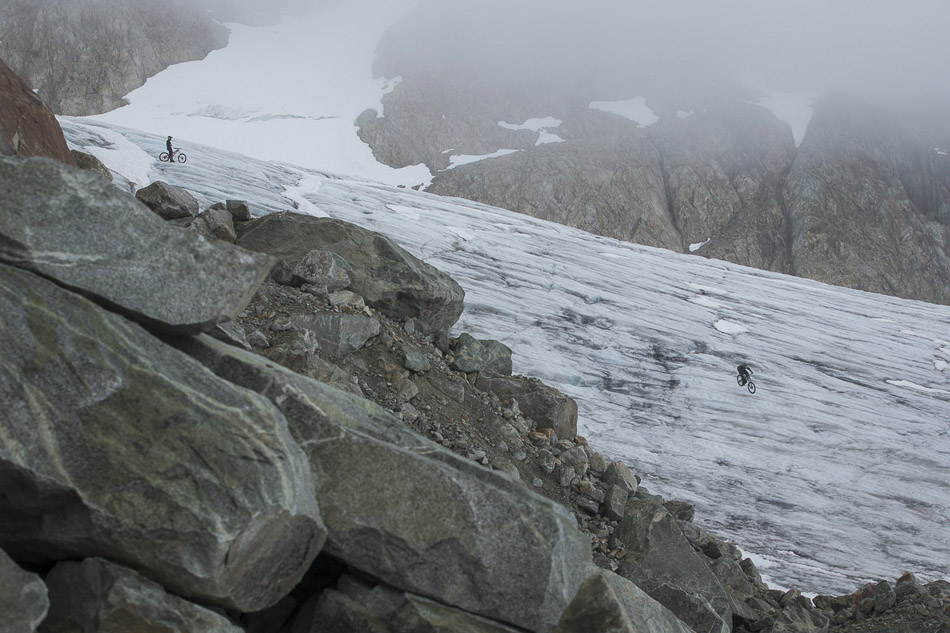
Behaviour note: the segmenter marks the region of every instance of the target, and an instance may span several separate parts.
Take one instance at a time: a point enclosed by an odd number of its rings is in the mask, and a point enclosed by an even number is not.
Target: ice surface
[[[204,205],[227,198],[248,199],[255,214],[295,208],[343,219],[387,234],[418,256],[453,276],[466,289],[466,310],[454,332],[501,340],[512,348],[516,372],[539,377],[579,401],[581,431],[597,450],[632,467],[651,491],[695,504],[697,523],[730,540],[759,563],[768,583],[815,593],[848,593],[867,580],[892,579],[909,570],[926,580],[950,576],[950,375],[944,370],[950,357],[950,307],[863,293],[722,262],[619,242],[477,203],[434,196],[363,179],[261,161],[194,143],[186,165],[153,162],[145,171],[139,161],[162,150],[164,137],[78,119],[62,118],[70,147],[91,150],[139,185],[158,178],[190,189]],[[735,365],[749,362],[759,389],[754,396],[736,385]]]
[[[383,115],[382,97],[399,82],[373,76],[372,65],[381,34],[419,0],[350,0],[307,16],[287,17],[278,25],[259,27],[231,24],[229,46],[212,52],[203,60],[175,65],[147,80],[146,84],[128,95],[130,104],[92,119],[175,138],[191,158],[185,141],[252,155],[256,157],[345,173],[356,173],[396,185],[413,186],[430,182],[432,176],[423,164],[397,169],[377,163],[370,148],[357,137],[355,119],[368,108]]]

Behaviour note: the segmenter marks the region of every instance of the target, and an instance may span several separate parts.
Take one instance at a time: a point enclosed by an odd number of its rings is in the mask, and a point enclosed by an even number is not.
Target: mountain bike
[[[177,149],[175,149],[171,158],[167,151],[160,153],[159,158],[160,162],[174,162],[177,158],[177,162],[181,163],[185,163],[187,159],[186,154]]]
[[[750,393],[753,394],[756,392],[756,387],[754,383],[751,378],[745,378],[741,375],[737,375],[737,381],[740,386],[746,386]]]

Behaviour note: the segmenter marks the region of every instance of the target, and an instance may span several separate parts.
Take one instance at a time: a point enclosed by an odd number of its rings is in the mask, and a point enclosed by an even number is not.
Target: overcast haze
[[[940,0],[800,0],[780,2],[759,0],[522,0],[513,3],[507,0],[419,0],[417,11],[405,24],[412,24],[410,41],[416,55],[433,54],[436,64],[477,44],[479,52],[464,60],[489,73],[515,69],[538,70],[562,66],[570,73],[591,65],[613,73],[627,71],[635,78],[647,70],[663,73],[687,71],[695,76],[715,78],[717,72],[767,85],[772,89],[805,92],[826,92],[835,89],[894,92],[913,97],[950,93],[946,61],[950,56],[950,3]],[[268,10],[319,10],[342,2],[361,3],[371,9],[368,0],[284,0],[268,4]],[[262,9],[260,3],[251,0],[195,0],[208,6]]]

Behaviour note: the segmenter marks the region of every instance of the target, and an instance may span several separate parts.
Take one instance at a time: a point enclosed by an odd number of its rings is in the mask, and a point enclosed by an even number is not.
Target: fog
[[[505,0],[423,0],[409,21],[407,45],[443,61],[448,57],[486,75],[515,69],[541,72],[561,67],[570,74],[602,73],[716,79],[727,76],[776,90],[820,93],[836,90],[901,94],[913,97],[937,92],[950,94],[950,75],[946,61],[950,56],[950,4],[942,0],[797,0],[788,3],[765,0],[526,0],[512,2]]]
[[[914,97],[935,94],[950,95],[950,33],[950,3],[942,0],[560,0],[416,0],[416,9],[396,31],[403,33],[400,56],[412,58],[416,64],[464,66],[469,72],[491,75],[531,72],[590,77],[590,73],[716,80],[726,76],[779,91],[822,93],[835,90]],[[269,13],[314,11],[345,2],[361,3],[370,12],[375,0],[282,0],[265,4],[254,0],[193,0],[216,8],[223,17],[239,14],[260,16],[263,5]]]

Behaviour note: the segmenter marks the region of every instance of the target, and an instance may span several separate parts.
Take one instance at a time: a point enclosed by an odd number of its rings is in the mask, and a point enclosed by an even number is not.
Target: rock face
[[[643,630],[652,633],[689,633],[693,631],[667,609],[654,600],[632,583],[614,574],[598,571],[583,584],[575,598],[561,616],[555,633],[584,633],[592,630],[601,633],[636,633]]]
[[[162,587],[130,569],[92,557],[81,562],[59,562],[47,576],[52,606],[48,617],[42,626],[45,633],[65,633],[69,631],[97,631],[101,633],[124,633],[131,630],[152,630],[173,633],[189,633],[193,631],[212,633],[243,633],[243,629],[229,622],[224,616],[167,593]]]
[[[286,415],[296,437],[307,452],[314,472],[317,496],[329,533],[326,551],[394,587],[534,631],[549,631],[588,574],[589,546],[579,537],[574,520],[560,507],[530,492],[520,483],[468,461],[411,432],[391,415],[362,399],[266,363],[249,354],[207,338],[185,347],[223,377],[271,397]],[[431,499],[439,499],[440,522],[431,521]],[[516,604],[509,599],[516,593],[519,598]]]
[[[7,409],[0,426],[5,441],[0,451],[0,545],[16,557],[41,563],[66,557],[105,556],[135,567],[177,594],[244,610],[258,610],[276,601],[298,581],[321,546],[325,534],[313,495],[310,468],[280,414],[267,400],[218,379],[188,357],[168,347],[137,326],[29,272],[3,266],[0,276],[0,328],[4,342],[0,364],[0,399]]]
[[[444,605],[420,596],[398,591],[383,585],[373,585],[352,577],[342,577],[336,589],[325,592],[303,608],[295,619],[293,630],[303,632],[333,631],[337,633],[355,633],[372,629],[375,633],[396,633],[404,631],[464,631],[468,633],[518,633],[519,629]]]
[[[619,573],[633,582],[695,630],[728,633],[732,622],[732,614],[728,596],[718,579],[695,552],[667,509],[654,499],[635,498],[630,500],[617,534],[627,547],[628,554],[621,563]]]
[[[503,376],[486,371],[479,373],[476,385],[495,394],[502,399],[512,398],[516,399],[521,409],[537,422],[539,429],[552,428],[560,439],[573,439],[577,434],[577,423],[578,411],[576,402],[569,397],[535,379],[519,376]]]
[[[70,165],[76,164],[67,146],[61,129],[53,113],[7,65],[0,58],[0,154],[26,157],[37,156],[51,158]]]
[[[795,271],[803,276],[864,290],[940,303],[950,303],[950,252],[946,249],[950,239],[950,162],[934,151],[933,144],[915,138],[884,112],[842,97],[821,101],[785,184]]]
[[[135,197],[163,219],[168,220],[196,217],[199,213],[199,206],[197,200],[189,193],[179,187],[173,186],[161,181],[157,181],[136,191]],[[231,215],[225,210],[226,215]]]
[[[421,325],[435,333],[447,331],[458,319],[463,309],[464,292],[456,282],[433,267],[415,258],[385,236],[338,220],[287,213],[276,213],[244,224],[240,227],[237,244],[245,248],[275,255],[293,268],[316,249],[332,252],[343,258],[354,271],[349,287],[373,307],[393,318],[402,319],[418,319]]]
[[[46,618],[49,607],[49,601],[47,587],[38,575],[28,572],[20,567],[0,548],[0,611],[3,615],[4,630],[13,633],[34,633],[39,625]]]
[[[123,96],[145,83],[146,79],[173,64],[204,58],[211,51],[227,44],[227,29],[211,19],[206,11],[185,0],[56,0],[39,3],[32,0],[11,0],[0,5],[0,30],[4,35],[0,45],[0,57],[58,114],[81,116],[106,112],[124,104]]]
[[[27,268],[119,309],[146,324],[172,332],[201,332],[241,311],[274,264],[271,258],[220,243],[211,243],[190,232],[173,227],[99,177],[43,159],[18,160],[0,158],[0,260]]]

